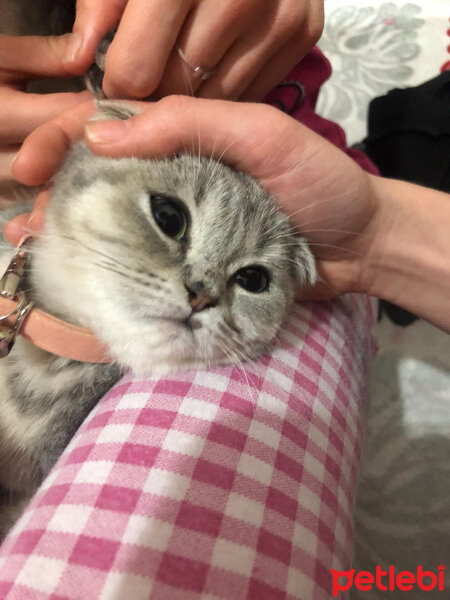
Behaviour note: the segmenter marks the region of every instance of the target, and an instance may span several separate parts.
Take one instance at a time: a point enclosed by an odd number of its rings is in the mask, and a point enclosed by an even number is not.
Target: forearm
[[[365,292],[398,305],[429,321],[442,329],[450,332],[450,195],[404,182],[373,177],[371,181],[373,192],[380,207],[375,228],[375,240],[371,247],[365,267],[366,274],[362,281]]]

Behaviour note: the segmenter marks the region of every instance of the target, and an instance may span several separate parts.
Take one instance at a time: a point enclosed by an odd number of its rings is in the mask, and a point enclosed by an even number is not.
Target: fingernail
[[[65,56],[65,62],[70,63],[75,61],[78,57],[78,55],[81,49],[82,43],[82,39],[80,35],[76,33],[73,33],[68,36],[67,46]]]
[[[87,137],[91,142],[99,144],[113,142],[117,141],[126,136],[130,128],[130,120],[124,120],[122,121],[115,121],[92,123],[85,125],[85,133]]]

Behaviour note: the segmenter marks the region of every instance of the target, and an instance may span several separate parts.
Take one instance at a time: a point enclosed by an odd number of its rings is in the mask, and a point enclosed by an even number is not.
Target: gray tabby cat
[[[114,364],[83,364],[52,355],[19,338],[10,356],[0,360],[0,483],[4,491],[0,527],[4,534],[46,475],[96,402],[128,368],[142,376],[254,359],[267,350],[291,306],[298,286],[315,282],[316,274],[314,259],[305,241],[294,233],[287,219],[255,179],[211,160],[185,155],[166,160],[108,159],[94,156],[81,141],[71,151],[55,180],[44,232],[32,244],[32,258],[24,287],[36,306],[72,323],[91,328],[110,351]],[[100,102],[102,114],[126,119],[132,113],[119,103]],[[5,267],[12,253],[4,241],[0,247],[0,267]]]

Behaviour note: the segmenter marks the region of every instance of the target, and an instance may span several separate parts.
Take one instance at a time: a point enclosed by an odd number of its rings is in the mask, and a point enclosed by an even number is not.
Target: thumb
[[[0,71],[2,75],[2,80],[7,84],[13,84],[24,79],[48,77],[65,77],[82,73],[90,63],[82,55],[82,38],[76,34],[66,34],[61,36],[18,36],[0,35]]]

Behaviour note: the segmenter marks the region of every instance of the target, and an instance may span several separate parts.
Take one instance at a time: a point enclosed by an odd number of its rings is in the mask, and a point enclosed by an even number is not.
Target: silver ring
[[[191,65],[188,61],[184,53],[180,47],[177,49],[179,55],[183,62],[193,73],[194,77],[201,80],[201,81],[205,81],[211,77],[216,71],[216,69],[208,69],[199,65],[195,66]]]

